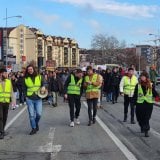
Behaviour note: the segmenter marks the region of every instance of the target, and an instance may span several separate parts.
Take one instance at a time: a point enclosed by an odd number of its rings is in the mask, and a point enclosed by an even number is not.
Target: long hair
[[[30,64],[31,65],[28,65],[25,72],[25,76],[26,78],[31,76],[28,72],[28,68],[31,67],[33,68],[33,72],[32,76],[35,77],[38,75],[38,74],[34,66]]]
[[[141,78],[141,76],[145,76],[146,77],[146,81],[145,82],[141,80],[141,79],[140,77],[139,83],[143,86],[147,88],[145,89],[149,89],[151,92],[152,88],[152,84],[149,78],[149,76],[147,72],[145,71],[143,71],[140,76]]]

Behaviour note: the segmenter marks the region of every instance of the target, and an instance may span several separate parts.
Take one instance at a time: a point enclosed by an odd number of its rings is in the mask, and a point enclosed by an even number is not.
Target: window
[[[76,49],[74,47],[72,50],[72,65],[76,65]]]
[[[64,65],[68,65],[68,48],[64,48]]]
[[[23,39],[20,39],[20,43],[23,43],[24,42]]]
[[[52,60],[52,46],[47,46],[47,58],[48,60]]]

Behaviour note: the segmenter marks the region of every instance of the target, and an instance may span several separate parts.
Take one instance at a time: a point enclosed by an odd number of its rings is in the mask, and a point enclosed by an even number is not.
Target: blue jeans
[[[57,104],[58,94],[58,92],[54,92],[52,91],[50,96],[48,96],[48,103]]]
[[[106,94],[106,100],[109,101],[107,102],[112,101],[112,92],[110,92]]]
[[[42,111],[42,99],[36,100],[32,100],[28,98],[26,98],[26,101],[28,108],[30,123],[33,130],[34,129],[38,126],[39,121],[41,117]]]
[[[57,104],[58,94],[58,92],[52,92],[53,99],[51,100],[53,100],[53,104]]]

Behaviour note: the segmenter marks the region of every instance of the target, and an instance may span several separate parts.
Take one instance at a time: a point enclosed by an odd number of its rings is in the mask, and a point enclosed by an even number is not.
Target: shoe
[[[75,123],[78,125],[80,124],[80,120],[77,118]]]
[[[10,133],[7,132],[3,132],[4,136],[6,136]]]
[[[48,105],[51,105],[51,101],[48,101]]]
[[[0,139],[4,139],[4,132],[1,132],[0,135]]]
[[[123,122],[127,122],[127,115],[124,115],[124,119]]]
[[[103,109],[103,107],[104,106],[100,105],[100,108]]]
[[[18,108],[20,106],[18,104],[14,107]]]
[[[33,135],[36,134],[37,131],[36,128],[34,129],[32,129],[30,133],[29,134],[29,135]]]
[[[112,105],[113,104],[116,102],[112,101]]]
[[[123,122],[127,122],[127,119],[124,119]]]
[[[131,124],[135,124],[136,122],[133,120],[131,120]]]
[[[96,118],[93,118],[93,124],[97,123],[96,122]]]
[[[145,137],[149,137],[148,131],[145,132]]]
[[[24,102],[24,105],[26,105],[26,102]]]
[[[16,108],[17,107],[12,107],[12,110],[15,110]]]
[[[74,122],[72,121],[71,120],[70,127],[74,127]]]
[[[127,118],[125,117],[123,121],[123,122],[127,122]]]
[[[39,125],[37,123],[36,127],[36,131],[39,131]]]
[[[88,126],[91,126],[91,121],[89,121]]]
[[[18,104],[21,106],[22,106],[22,103]]]
[[[56,107],[56,105],[54,104],[51,105],[54,107]]]
[[[141,128],[141,133],[145,133],[144,129]]]
[[[99,106],[95,107],[98,109],[101,107]]]
[[[58,106],[56,102],[55,105],[56,108]]]

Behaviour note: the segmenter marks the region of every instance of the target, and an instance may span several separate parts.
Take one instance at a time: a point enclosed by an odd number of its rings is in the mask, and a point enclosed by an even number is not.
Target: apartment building
[[[23,25],[18,25],[20,26],[9,28],[0,28],[0,59],[1,63],[5,63],[3,64],[7,66],[12,66],[14,65],[20,67],[25,66],[31,62],[33,62],[39,67],[46,66],[50,61],[50,67],[54,68],[59,67],[68,67],[70,68],[79,66],[79,49],[78,45],[76,41],[70,38],[60,37],[58,37],[46,35],[41,31],[39,29],[33,28],[28,27]],[[8,58],[6,59],[6,54]]]

